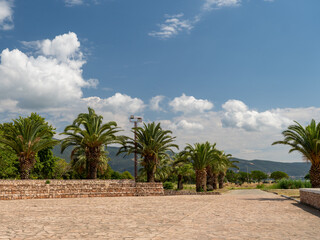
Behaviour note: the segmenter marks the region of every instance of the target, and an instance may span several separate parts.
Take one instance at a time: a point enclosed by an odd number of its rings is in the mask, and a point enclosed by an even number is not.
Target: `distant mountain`
[[[236,160],[240,162],[235,164],[239,167],[239,171],[248,172],[246,171],[250,172],[254,170],[259,170],[269,174],[275,171],[281,171],[286,172],[289,176],[297,178],[303,178],[309,171],[311,164],[306,162],[288,163],[279,162],[264,160],[247,160],[235,158],[232,160]],[[235,171],[238,169],[231,169]]]
[[[239,167],[239,171],[248,172],[255,170],[259,170],[269,174],[275,171],[281,171],[285,172],[290,176],[296,178],[303,178],[308,172],[310,168],[310,163],[301,162],[295,163],[287,163],[279,162],[264,160],[247,160],[235,158],[234,159],[240,162],[235,164]],[[124,153],[118,156],[117,157],[118,147],[108,147],[109,156],[112,160],[108,162],[113,170],[121,172],[128,171],[132,174],[134,173],[134,169],[133,154],[124,157]],[[56,145],[53,150],[53,154],[56,156],[64,159],[68,162],[70,162],[71,148],[66,149],[62,155],[60,152],[60,145]],[[233,169],[231,170],[238,171],[237,169]]]

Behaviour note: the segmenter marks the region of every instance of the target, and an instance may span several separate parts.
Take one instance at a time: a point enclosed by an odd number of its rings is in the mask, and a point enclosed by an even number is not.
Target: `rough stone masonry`
[[[75,198],[98,197],[108,197],[131,196],[160,196],[164,195],[162,183],[136,183],[131,180],[0,180],[0,200],[32,199],[57,198]]]

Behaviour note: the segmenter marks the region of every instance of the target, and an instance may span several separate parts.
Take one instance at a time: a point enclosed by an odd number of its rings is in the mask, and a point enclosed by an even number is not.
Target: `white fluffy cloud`
[[[74,6],[81,5],[85,2],[82,0],[65,0],[65,4],[68,6]]]
[[[100,109],[104,111],[115,113],[132,114],[142,112],[145,107],[144,103],[141,99],[137,98],[133,98],[125,94],[117,93],[116,94],[108,98],[103,99],[99,97],[94,97],[84,98],[83,101],[85,101],[88,105],[94,107],[92,108]]]
[[[221,121],[224,127],[241,128],[247,131],[257,131],[268,128],[274,128],[281,129],[288,125],[291,121],[287,118],[282,116],[274,111],[268,111],[260,112],[253,110],[249,110],[247,106],[242,102],[238,100],[230,100],[223,104],[222,106],[225,111],[224,115]]]
[[[203,7],[204,10],[211,10],[217,8],[225,7],[229,7],[238,6],[240,4],[241,0],[205,0]]]
[[[17,49],[12,50],[4,49],[1,54],[0,73],[0,100],[7,100],[16,101],[18,107],[32,109],[39,109],[49,107],[57,107],[65,105],[70,102],[79,100],[82,96],[82,92],[81,88],[88,87],[95,87],[97,84],[97,80],[92,79],[88,81],[84,80],[82,76],[82,67],[85,62],[82,58],[82,54],[80,50],[80,44],[75,33],[70,33],[61,35],[52,40],[44,40],[31,43],[37,47],[38,56],[29,56]]]
[[[172,108],[174,112],[192,113],[195,112],[203,112],[212,109],[214,105],[210,101],[202,99],[196,99],[195,97],[191,96],[187,96],[184,94],[182,94],[182,96],[174,98],[173,100],[169,102],[169,104]]]
[[[150,101],[149,106],[151,110],[156,111],[163,111],[163,110],[160,106],[160,104],[163,100],[165,97],[161,95],[157,95],[159,96],[152,97],[152,99]]]
[[[190,122],[184,119],[180,121],[176,124],[176,125],[178,129],[191,130],[202,130],[204,129],[203,125],[199,124],[201,123],[194,122]]]
[[[3,30],[8,30],[13,29],[14,26],[13,21],[13,0],[0,0],[0,29]]]
[[[166,21],[162,24],[157,25],[161,28],[157,31],[153,31],[148,34],[150,36],[155,37],[161,39],[166,39],[171,38],[184,31],[189,31],[193,28],[194,22],[189,20],[183,19],[182,18],[184,14],[180,13],[181,14],[173,15],[165,15]]]

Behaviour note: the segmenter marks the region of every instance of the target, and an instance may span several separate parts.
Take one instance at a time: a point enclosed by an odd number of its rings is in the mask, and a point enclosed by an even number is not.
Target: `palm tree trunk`
[[[178,190],[183,190],[183,177],[180,173],[178,176],[178,188],[177,186]]]
[[[212,169],[210,166],[207,166],[206,171],[207,169],[207,187],[210,191],[211,190],[217,189],[217,185],[216,187],[214,172],[213,174]]]
[[[310,174],[310,181],[313,188],[320,188],[320,164],[312,164],[309,172]]]
[[[148,170],[147,173],[147,182],[155,182],[155,174],[153,170]]]
[[[218,174],[217,173],[213,173],[212,181],[212,185],[214,190],[218,189],[217,185],[218,183]]]
[[[99,147],[92,147],[94,148],[90,148],[86,151],[87,167],[88,170],[87,175],[87,179],[96,179],[97,177],[97,172],[98,164],[101,152]]]
[[[30,177],[30,171],[32,164],[33,166],[32,162],[33,163],[35,159],[33,158],[29,159],[23,156],[21,156],[19,157],[20,169],[20,178],[23,179],[29,179]]]
[[[199,192],[205,191],[207,190],[206,187],[206,183],[207,179],[206,175],[207,175],[206,169],[202,169],[200,170],[196,170],[196,191]]]
[[[219,175],[218,179],[219,177],[219,189],[222,189],[224,184],[225,173],[224,172],[220,172]]]

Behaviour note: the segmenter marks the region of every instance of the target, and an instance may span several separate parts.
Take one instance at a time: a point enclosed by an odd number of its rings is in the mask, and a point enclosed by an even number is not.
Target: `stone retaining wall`
[[[0,200],[30,199],[55,198],[72,198],[95,197],[108,197],[131,196],[160,196],[164,194],[162,183],[136,183],[131,180],[47,180],[0,180]]]
[[[320,188],[311,188],[313,189],[307,188],[302,188],[304,189],[300,189],[300,202],[304,204],[309,205],[320,210]]]

